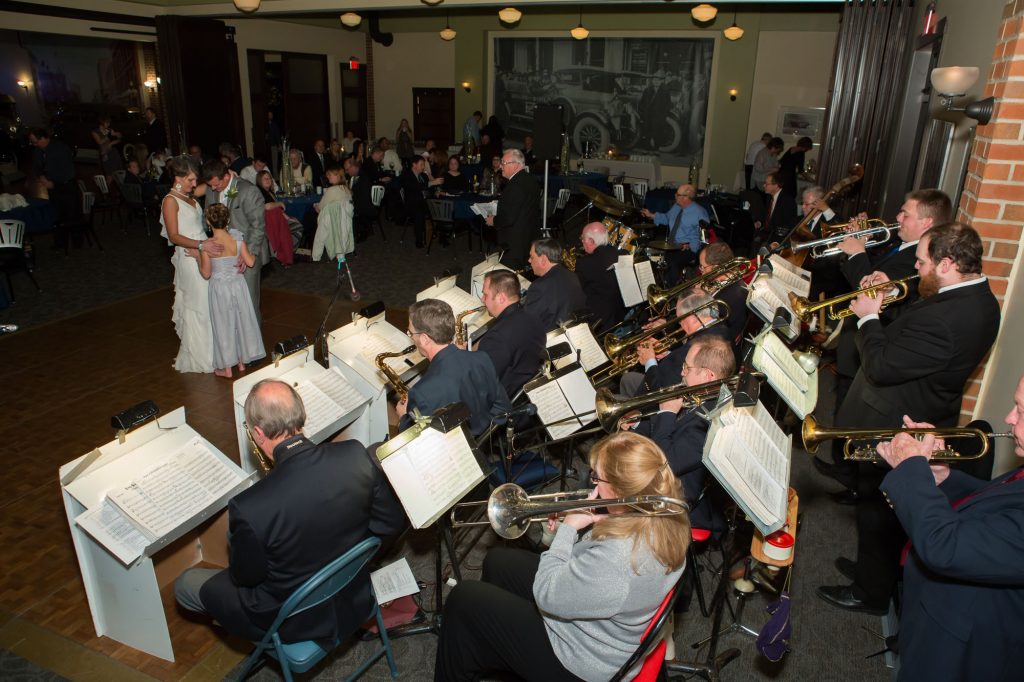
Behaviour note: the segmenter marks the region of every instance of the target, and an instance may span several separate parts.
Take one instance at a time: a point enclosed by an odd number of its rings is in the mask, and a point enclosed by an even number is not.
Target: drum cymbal
[[[634,231],[641,232],[645,232],[654,230],[658,227],[653,223],[637,223],[630,226]]]
[[[580,191],[598,208],[606,213],[620,217],[633,210],[632,207],[587,185],[580,184],[579,187]]]
[[[675,244],[665,241],[653,241],[646,244],[647,248],[663,251],[675,251],[682,250],[683,246],[682,244]]]

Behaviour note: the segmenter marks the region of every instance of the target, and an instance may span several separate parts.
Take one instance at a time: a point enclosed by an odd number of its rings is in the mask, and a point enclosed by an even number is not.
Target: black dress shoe
[[[855,490],[847,489],[840,492],[832,492],[828,495],[837,503],[843,505],[857,505],[860,501],[860,496]]]
[[[817,595],[823,600],[837,607],[851,611],[862,612],[874,615],[885,615],[888,611],[887,606],[872,605],[860,598],[855,592],[854,585],[839,585],[837,586],[819,586],[816,590]]]
[[[852,581],[855,580],[856,566],[856,562],[846,557],[839,557],[835,560],[834,564],[836,568],[843,576]]]

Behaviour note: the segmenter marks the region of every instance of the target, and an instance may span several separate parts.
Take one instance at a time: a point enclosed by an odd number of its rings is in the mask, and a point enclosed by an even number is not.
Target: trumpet
[[[639,417],[645,416],[645,410],[671,399],[683,398],[683,408],[698,407],[704,403],[716,401],[723,385],[734,391],[738,387],[741,375],[735,375],[727,378],[693,386],[688,386],[683,382],[656,390],[633,398],[620,400],[615,398],[609,389],[603,388],[598,390],[595,401],[595,407],[598,421],[606,432],[611,433],[615,431],[624,417],[631,412],[640,411]],[[764,375],[757,373],[752,374],[758,381],[763,380]]]
[[[415,345],[411,345],[401,351],[381,353],[375,356],[374,364],[381,373],[383,373],[393,388],[400,403],[408,398],[409,389],[398,373],[393,370],[386,362],[386,359],[391,358],[404,356],[416,350]]]
[[[455,319],[455,335],[454,342],[456,346],[464,346],[468,337],[468,329],[463,320],[468,316],[481,311],[485,309],[485,306],[478,306],[478,307],[460,312]]]
[[[870,462],[882,462],[873,443],[860,444],[861,441],[873,441],[890,440],[900,433],[922,436],[930,434],[948,441],[956,439],[973,439],[978,441],[980,448],[976,454],[966,455],[950,447],[935,451],[931,458],[932,462],[954,462],[978,459],[984,456],[989,450],[991,440],[995,438],[1014,438],[1013,432],[992,433],[976,428],[968,427],[887,429],[881,428],[848,429],[837,427],[820,427],[813,415],[807,415],[803,421],[801,431],[804,448],[809,454],[815,453],[820,443],[826,440],[841,438],[847,439],[843,449],[844,459],[853,461]]]
[[[670,318],[664,325],[620,339],[611,335],[605,339],[605,350],[612,364],[590,375],[592,382],[596,385],[625,372],[639,361],[639,352],[635,349],[636,344],[643,342],[668,329],[669,331],[657,341],[653,349],[656,355],[671,350],[675,345],[686,342],[694,334],[687,334],[677,323],[684,318],[711,306],[721,306],[723,313],[693,333],[711,328],[726,321],[731,310],[726,302],[715,299],[680,316]]]
[[[710,271],[669,288],[660,288],[653,284],[649,285],[647,292],[647,300],[650,306],[656,313],[661,314],[666,310],[670,299],[695,286],[701,286],[705,292],[713,294],[740,280],[746,274],[750,267],[750,260],[738,257],[716,267]]]
[[[682,500],[666,496],[642,495],[610,499],[589,499],[591,490],[582,490],[529,496],[523,488],[513,483],[506,483],[495,488],[486,501],[455,504],[450,515],[451,527],[489,525],[500,536],[506,539],[514,539],[522,536],[532,522],[547,521],[551,514],[561,515],[574,511],[603,507],[626,506],[633,510],[623,514],[635,516],[666,516],[689,512],[689,506]],[[486,505],[487,521],[471,521],[457,518],[458,510]]]
[[[842,250],[837,245],[847,238],[867,238],[864,248],[873,248],[888,243],[894,231],[898,230],[899,223],[885,224],[876,218],[868,220],[860,221],[864,228],[854,232],[840,231],[846,226],[830,226],[829,235],[819,239],[794,244],[792,248],[794,252],[809,250],[814,258],[823,258],[841,254]]]
[[[249,448],[251,453],[264,476],[270,473],[274,466],[274,462],[262,452],[262,450],[258,447],[246,422],[243,422],[243,428],[245,432]]]
[[[920,276],[915,274],[901,279],[888,281],[877,284],[832,298],[813,302],[790,291],[788,296],[791,309],[801,321],[806,321],[816,314],[820,310],[826,310],[829,318],[833,320],[839,320],[854,314],[848,306],[840,309],[838,306],[853,300],[863,294],[873,298],[879,291],[890,288],[896,288],[897,292],[886,296],[882,302],[882,308],[904,299],[909,295],[909,284]]]

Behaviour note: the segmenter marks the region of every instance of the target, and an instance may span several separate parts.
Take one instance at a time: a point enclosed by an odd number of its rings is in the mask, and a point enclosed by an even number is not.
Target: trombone
[[[801,431],[804,448],[809,454],[815,453],[822,441],[843,438],[847,439],[843,449],[844,459],[852,461],[869,462],[879,462],[883,461],[871,441],[890,440],[900,433],[922,436],[930,434],[948,441],[955,439],[976,439],[979,443],[980,451],[975,454],[965,455],[950,446],[934,452],[931,458],[932,462],[954,462],[978,459],[984,456],[989,450],[991,440],[995,438],[1013,438],[1013,432],[992,433],[971,427],[923,428],[907,428],[895,429],[875,428],[853,429],[819,426],[813,415],[807,415],[803,421]]]
[[[616,399],[608,388],[602,388],[598,390],[595,401],[595,407],[598,421],[606,432],[611,433],[618,429],[620,421],[631,412],[639,411],[638,418],[646,416],[645,411],[652,406],[656,406],[662,402],[682,397],[684,408],[698,407],[704,403],[716,401],[723,385],[735,392],[742,376],[738,374],[727,378],[693,386],[688,386],[683,382],[652,391],[642,395],[627,399]],[[756,373],[752,375],[760,381],[765,377],[761,374]]]
[[[640,360],[636,345],[661,333],[666,332],[655,344],[654,351],[656,355],[668,351],[678,344],[686,342],[692,335],[725,322],[731,313],[731,308],[725,301],[713,299],[685,313],[668,319],[665,324],[622,338],[617,337],[610,333],[605,336],[604,345],[605,351],[611,361],[610,365],[599,370],[590,375],[592,382],[596,385],[625,372]],[[718,317],[705,324],[692,334],[687,334],[678,323],[686,317],[698,314],[705,309],[713,307],[720,308]]]
[[[799,243],[792,245],[792,252],[798,252],[810,249],[813,258],[823,258],[841,254],[842,250],[837,245],[847,238],[866,238],[865,248],[872,248],[883,245],[889,242],[893,232],[899,228],[899,223],[885,224],[877,219],[859,221],[864,228],[853,232],[836,232],[845,226],[837,226],[831,230],[829,235],[819,239]]]
[[[853,300],[863,294],[873,298],[879,291],[890,288],[896,288],[897,292],[885,296],[882,302],[882,308],[904,299],[909,295],[910,283],[920,276],[915,274],[901,279],[888,281],[877,284],[832,298],[819,301],[811,301],[804,297],[799,297],[793,292],[789,292],[789,302],[793,312],[804,323],[821,310],[826,310],[829,318],[833,320],[838,320],[853,315],[853,311],[849,307],[839,308],[838,306]]]
[[[506,539],[513,539],[523,536],[532,522],[547,521],[551,514],[562,515],[573,511],[586,510],[603,507],[626,506],[633,510],[623,515],[642,516],[664,516],[681,514],[689,511],[689,507],[683,500],[665,496],[641,495],[610,499],[589,499],[592,490],[580,490],[568,492],[533,495],[529,496],[523,488],[513,483],[506,483],[495,488],[486,501],[459,503],[453,507],[450,517],[451,526],[455,528],[469,526],[490,525],[499,536]],[[472,521],[457,518],[457,510],[479,507],[486,505],[487,521]]]
[[[705,292],[713,294],[742,279],[750,268],[750,260],[738,257],[716,267],[708,272],[680,283],[675,286],[666,288],[660,288],[653,284],[649,285],[647,292],[647,300],[652,310],[659,315],[667,310],[670,299],[695,286],[701,286]],[[719,280],[723,275],[725,279]]]

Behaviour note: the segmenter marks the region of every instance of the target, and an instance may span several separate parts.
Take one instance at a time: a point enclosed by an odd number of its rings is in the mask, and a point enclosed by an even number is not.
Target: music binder
[[[559,360],[555,364],[556,369],[560,369],[570,364],[578,359],[584,370],[589,373],[608,363],[609,359],[587,323],[583,322],[565,324],[564,325],[548,332],[545,347],[549,348],[559,343],[568,343],[575,353]]]
[[[404,508],[413,528],[420,529],[432,524],[482,481],[486,477],[475,452],[475,444],[464,423],[446,432],[433,426],[428,416],[417,418],[415,423],[397,436],[378,447],[376,454],[384,472]]]
[[[416,300],[421,301],[428,298],[442,300],[450,305],[456,318],[461,312],[483,307],[479,297],[474,296],[456,286],[456,274],[439,280],[436,284],[417,293]],[[484,334],[492,323],[493,319],[486,310],[486,308],[463,318],[463,323],[467,325],[468,339],[470,343],[474,342]]]
[[[782,527],[786,520],[792,448],[791,438],[783,432],[760,402],[750,407],[738,407],[731,400],[720,404],[711,414],[711,425],[705,443],[702,460],[704,465],[751,520],[762,534],[767,535]]]
[[[624,304],[628,308],[645,302],[648,288],[651,284],[656,284],[656,280],[650,260],[634,261],[633,255],[619,255],[618,261],[613,265],[616,278]]]
[[[552,440],[567,437],[596,420],[596,392],[583,368],[577,361],[568,366],[554,371],[548,376],[543,375],[527,383],[524,388],[527,397],[537,408],[537,414]]]
[[[754,340],[754,351],[751,361],[755,368],[765,374],[767,381],[793,411],[800,420],[814,410],[818,399],[818,373],[816,368],[812,373],[806,372],[793,356],[792,352],[778,336],[767,326]]]
[[[352,322],[328,333],[329,352],[379,390],[388,385],[387,378],[376,368],[375,359],[379,353],[397,353],[414,344],[408,335],[385,320],[385,313],[369,318],[355,316]],[[414,350],[408,354],[384,360],[406,382],[426,368],[426,360],[418,351]]]
[[[810,290],[810,272],[795,266],[777,254],[773,254],[768,260],[771,266],[768,272],[760,272],[750,284],[747,300],[748,307],[769,326],[773,326],[777,311],[781,308],[789,314],[789,320],[786,326],[779,330],[792,342],[799,336],[801,323],[790,305],[788,294],[792,292],[801,297],[806,297]]]
[[[514,271],[509,267],[499,262],[503,252],[496,252],[486,256],[484,260],[476,265],[472,268],[470,282],[471,282],[470,291],[474,297],[479,298],[483,296],[483,286],[484,276],[489,272],[496,270],[503,270]],[[517,274],[521,291],[525,292],[530,287],[530,281],[522,276]]]

